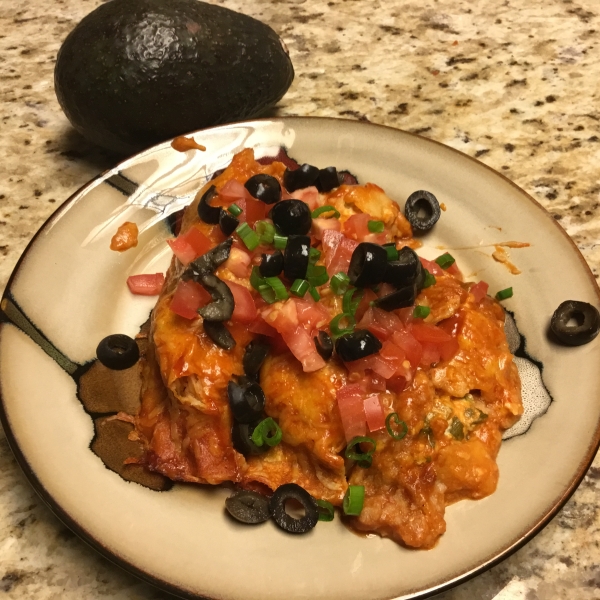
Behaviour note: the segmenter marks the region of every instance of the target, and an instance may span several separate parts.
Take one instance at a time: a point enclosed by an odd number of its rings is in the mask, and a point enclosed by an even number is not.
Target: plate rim
[[[186,600],[216,600],[211,597],[192,593],[174,584],[164,580],[136,566],[109,550],[64,510],[44,487],[21,451],[9,423],[0,385],[0,420],[9,446],[26,479],[43,502],[60,521],[83,541],[111,563],[145,582]],[[397,596],[390,596],[387,600],[426,599],[457,586],[483,573],[509,557],[540,533],[566,504],[581,483],[600,448],[600,419],[587,450],[569,484],[547,512],[525,533],[478,566],[455,576],[446,582],[432,586],[428,589]],[[536,199],[506,176],[478,159],[442,142],[391,126],[342,118],[309,116],[289,116],[285,117],[270,117],[234,122],[192,131],[181,135],[194,136],[201,133],[241,126],[249,126],[254,123],[283,123],[317,121],[327,121],[338,126],[349,124],[360,127],[377,128],[399,133],[439,146],[471,161],[477,167],[483,167],[515,189],[541,211],[543,217],[550,220],[572,247],[590,282],[600,304],[600,287],[591,269],[576,244],[566,231]],[[124,163],[143,156],[153,150],[170,144],[173,137],[122,159],[113,167],[100,173],[78,188],[53,211],[35,233],[23,251],[12,271],[2,295],[2,304],[10,298],[10,289],[28,253],[42,234],[80,197],[84,195],[87,190],[107,179],[113,174],[120,171]],[[0,331],[10,321],[2,317],[0,310]]]

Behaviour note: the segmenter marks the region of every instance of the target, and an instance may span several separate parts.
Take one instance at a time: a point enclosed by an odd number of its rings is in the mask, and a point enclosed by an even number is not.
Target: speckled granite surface
[[[267,21],[281,34],[290,50],[296,73],[295,83],[279,105],[278,115],[340,116],[385,124],[415,132],[452,146],[499,170],[540,201],[574,238],[597,278],[600,271],[600,6],[592,0],[422,0],[418,2],[391,0],[258,0],[252,3],[230,0],[220,3]],[[113,165],[119,158],[93,147],[71,130],[59,108],[53,92],[53,63],[61,41],[77,22],[97,5],[99,0],[3,1],[0,6],[0,154],[0,288],[4,285],[21,252],[40,225],[64,199],[97,173]],[[13,599],[162,598],[166,595],[111,566],[66,530],[41,503],[18,468],[3,436],[0,440],[0,596]],[[488,599],[513,600],[600,599],[600,461],[598,457],[577,492],[548,527],[515,555],[477,578],[439,596],[445,600]]]

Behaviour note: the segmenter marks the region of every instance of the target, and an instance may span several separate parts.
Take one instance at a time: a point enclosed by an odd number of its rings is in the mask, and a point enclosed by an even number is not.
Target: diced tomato
[[[197,255],[195,251],[189,243],[187,243],[183,237],[180,237],[168,240],[167,241],[171,249],[180,262],[185,266],[186,266],[195,259]]]
[[[345,222],[343,228],[344,234],[348,237],[358,241],[363,241],[364,237],[371,233],[368,228],[368,222],[373,219],[371,216],[365,213],[355,214],[349,217]]]
[[[363,237],[362,241],[381,245],[388,242],[388,237],[385,231],[380,233],[370,233]]]
[[[236,203],[240,200],[244,200],[250,197],[249,193],[246,189],[243,184],[233,179],[231,179],[223,186],[219,192],[220,197],[226,204]]]
[[[211,242],[207,236],[202,233],[197,227],[192,227],[185,233],[180,235],[176,238],[172,240],[166,240],[173,252],[182,263],[185,266],[199,256],[207,252],[212,246]]]
[[[422,257],[419,257],[423,267],[425,267],[429,272],[435,276],[440,276],[444,274],[444,270],[436,263],[434,261],[430,261]]]
[[[231,281],[227,281],[225,282],[230,289],[234,298],[235,305],[231,320],[242,323],[252,323],[256,318],[258,314],[253,299],[249,290],[243,286]]]
[[[181,279],[178,284],[170,304],[170,309],[177,314],[187,319],[195,319],[198,315],[197,310],[211,301],[211,295],[198,283],[192,280],[186,281]]]
[[[370,392],[379,391],[385,391],[386,387],[386,380],[380,376],[374,373],[369,373],[371,374],[367,374],[363,380],[363,384],[366,391]]]
[[[265,322],[261,315],[258,315],[256,320],[249,324],[248,329],[250,332],[271,337],[279,336],[277,330],[270,325]]]
[[[451,266],[444,270],[448,273],[462,280],[462,274],[456,262],[454,262]]]
[[[424,366],[430,366],[431,364],[440,362],[441,358],[440,348],[438,344],[430,342],[422,342],[423,353],[421,359],[421,364]]]
[[[247,252],[236,246],[232,246],[229,257],[223,265],[232,273],[238,277],[243,278],[249,277],[252,258]]]
[[[164,273],[157,273],[155,274],[143,274],[130,276],[127,280],[127,284],[131,293],[138,295],[154,296],[159,294],[165,281]]]
[[[359,384],[350,384],[339,389],[336,394],[337,403],[346,439],[348,442],[353,438],[357,436],[365,436],[367,429],[366,418],[364,409],[363,392]]]
[[[240,206],[244,210],[243,214],[238,217],[241,220],[245,220],[250,226],[254,226],[255,222],[265,218],[269,207],[263,202],[250,197],[246,199],[244,207]]]
[[[359,322],[356,328],[363,329],[367,329],[376,336],[379,340],[384,341],[392,334],[376,320],[373,307],[369,307]]]
[[[298,319],[300,323],[309,327],[309,329],[321,328],[330,321],[330,315],[327,309],[321,304],[311,299],[303,299],[295,298],[293,300],[296,305]]]
[[[451,317],[440,322],[436,325],[448,334],[454,337],[457,335],[460,319],[460,312]]]
[[[319,206],[319,192],[315,186],[309,186],[309,187],[297,190],[291,193],[284,193],[284,195],[291,199],[291,198],[303,201],[308,205],[311,211],[315,209]],[[285,197],[282,199],[286,199]]]
[[[292,353],[301,363],[305,372],[312,372],[323,368],[326,364],[324,360],[318,353],[313,340],[307,331],[302,325],[298,325],[295,330],[287,332],[281,332],[282,337],[288,347]]]
[[[409,332],[404,330],[405,331],[396,331],[392,336],[392,341],[405,352],[406,358],[410,363],[414,371],[420,363],[423,350],[421,345]]]
[[[369,431],[377,431],[383,429],[385,426],[385,415],[378,395],[373,395],[364,400],[364,411]]]
[[[402,392],[406,387],[408,383],[407,379],[402,376],[395,376],[387,381],[387,388],[392,391],[398,394]]]
[[[426,342],[429,343],[444,343],[451,340],[452,336],[442,329],[434,325],[417,320],[416,320],[407,326],[408,330],[416,340],[422,343]]]
[[[363,295],[361,299],[358,307],[356,311],[355,318],[358,322],[361,320],[370,306],[371,302],[377,299],[377,295],[370,289],[365,289]]]
[[[474,297],[475,302],[480,302],[487,294],[489,286],[486,282],[481,281],[469,288],[469,291]]]
[[[451,360],[459,350],[459,344],[457,338],[453,338],[449,341],[441,344],[439,344],[440,354],[442,360],[447,361]]]
[[[325,264],[328,274],[331,276],[341,271],[347,273],[351,258],[354,250],[359,243],[348,238],[339,232],[332,230],[326,230],[323,234],[323,246],[325,253]]]
[[[313,236],[318,240],[322,240],[324,232],[328,230],[340,231],[341,225],[339,219],[333,218],[313,218],[312,223],[311,231]]]

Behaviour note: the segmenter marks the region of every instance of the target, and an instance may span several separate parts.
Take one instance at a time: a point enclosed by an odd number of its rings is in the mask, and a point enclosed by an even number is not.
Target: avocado
[[[278,102],[293,82],[294,70],[285,45],[269,26],[249,16],[218,6],[194,0],[110,0],[90,13],[68,34],[59,51],[55,68],[55,89],[59,103],[73,127],[91,141],[107,149],[124,154],[130,154],[156,143],[194,130],[255,117]]]

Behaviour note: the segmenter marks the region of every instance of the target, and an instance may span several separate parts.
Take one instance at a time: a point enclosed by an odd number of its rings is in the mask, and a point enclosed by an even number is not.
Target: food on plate
[[[590,342],[595,339],[600,331],[600,314],[597,308],[586,302],[570,300],[561,303],[552,316],[550,326],[552,332],[558,340],[564,344],[572,346],[582,345]]]
[[[278,102],[293,82],[294,70],[285,44],[271,27],[251,17],[214,4],[193,0],[112,0],[101,5],[89,14],[68,34],[59,51],[55,68],[55,88],[59,103],[74,128],[91,141],[112,151],[129,154],[169,138],[194,130],[255,117]]]
[[[96,354],[99,361],[108,368],[115,370],[123,370],[131,367],[138,362],[140,355],[138,346],[135,340],[124,334],[112,334],[101,340],[96,349]]]
[[[337,506],[352,529],[383,535],[411,548],[432,548],[445,530],[444,507],[461,499],[479,499],[494,492],[498,479],[497,456],[503,431],[515,423],[522,412],[520,380],[504,334],[504,310],[487,293],[487,283],[465,283],[453,257],[448,252],[432,262],[416,255],[411,225],[395,203],[376,184],[346,184],[338,170],[255,158],[250,148],[235,155],[230,165],[203,187],[184,214],[179,235],[169,243],[175,253],[152,315],[148,349],[144,358],[141,409],[135,418],[136,434],[146,449],[141,464],[174,480],[215,485],[230,481],[251,495],[234,495],[228,502],[243,519],[264,521],[264,504],[254,494],[269,498],[269,515],[286,531],[302,532],[314,527],[318,520],[331,520]],[[304,517],[294,517],[284,510],[290,497],[303,504]]]
[[[114,251],[122,252],[137,246],[138,242],[138,228],[136,224],[131,222],[125,222],[119,226],[115,235],[111,238],[110,249]]]

